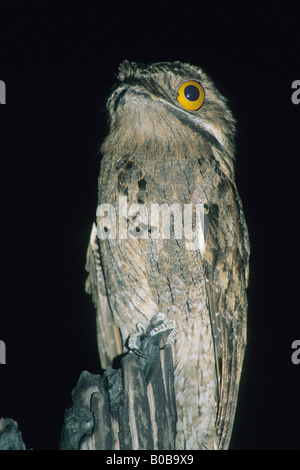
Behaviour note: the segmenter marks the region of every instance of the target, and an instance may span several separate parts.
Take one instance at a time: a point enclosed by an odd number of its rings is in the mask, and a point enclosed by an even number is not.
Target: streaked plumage
[[[177,338],[172,347],[175,366],[175,388],[178,418],[176,444],[176,449],[228,449],[235,412],[241,371],[246,343],[246,322],[249,245],[247,228],[234,178],[234,120],[225,100],[215,88],[214,84],[199,68],[178,62],[141,65],[124,61],[120,67],[117,85],[108,100],[110,130],[101,148],[102,157],[99,184],[99,204],[111,204],[116,207],[117,225],[116,239],[98,240],[95,226],[88,252],[88,268],[90,272],[86,289],[92,293],[97,308],[99,349],[102,367],[110,367],[113,357],[126,347],[129,335],[135,332],[137,323],[147,324],[159,311],[175,323]],[[129,216],[123,222],[133,234],[132,238],[118,239],[120,195],[127,198],[128,205],[143,204],[150,213],[153,204],[201,205],[203,209],[201,222],[202,236],[198,238],[198,249],[187,249],[187,240],[183,238],[157,239],[151,237],[163,227],[143,223],[139,217]],[[191,111],[184,108],[177,100],[179,87],[188,80],[196,80],[204,90],[204,101],[200,109]],[[134,222],[138,225],[139,233],[134,228]],[[98,216],[97,223],[104,219]]]

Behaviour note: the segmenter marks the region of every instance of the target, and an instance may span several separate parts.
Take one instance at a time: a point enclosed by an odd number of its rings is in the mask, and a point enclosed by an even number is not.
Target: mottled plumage
[[[241,203],[234,179],[234,120],[225,100],[216,89],[211,80],[199,68],[178,62],[140,65],[126,61],[119,66],[119,81],[108,100],[110,130],[101,148],[102,157],[99,184],[99,204],[112,204],[116,209],[116,219],[98,210],[97,223],[105,227],[108,238],[98,240],[95,226],[88,253],[89,274],[87,289],[93,293],[97,308],[99,349],[102,367],[110,367],[113,357],[121,352],[119,335],[116,324],[120,331],[122,344],[125,349],[129,335],[136,332],[137,323],[147,324],[159,311],[175,323],[176,339],[172,344],[175,372],[175,387],[178,419],[176,442],[176,449],[228,449],[235,412],[240,377],[246,342],[246,290],[248,275],[249,241]],[[175,215],[170,218],[170,239],[162,239],[162,223],[146,222],[137,205],[125,218],[120,202],[120,195],[128,205],[141,204],[150,214],[153,204],[166,204],[170,207],[184,208],[187,204],[192,205],[193,227],[197,227],[196,204],[202,207],[201,229],[196,239],[197,249],[189,249],[187,238],[175,236]],[[183,107],[177,99],[180,86],[188,80],[199,82],[204,91],[204,101],[200,109],[191,111]],[[120,240],[124,226],[128,228],[128,237]]]

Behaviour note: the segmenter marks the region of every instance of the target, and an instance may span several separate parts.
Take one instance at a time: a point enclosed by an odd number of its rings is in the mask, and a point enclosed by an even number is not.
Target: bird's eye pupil
[[[197,87],[193,85],[187,85],[184,90],[184,94],[186,98],[190,101],[195,101],[199,99],[200,93]]]
[[[190,111],[195,111],[199,110],[202,105],[204,101],[204,90],[200,83],[195,80],[189,80],[182,83],[178,90],[178,95],[177,99],[181,106],[186,109]]]

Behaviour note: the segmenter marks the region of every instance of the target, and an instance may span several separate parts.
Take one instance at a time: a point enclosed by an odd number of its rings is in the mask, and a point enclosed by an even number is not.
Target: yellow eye
[[[200,83],[194,80],[184,82],[179,88],[178,91],[178,95],[177,99],[182,106],[186,109],[191,111],[195,111],[199,109],[202,105],[204,100],[204,91]]]

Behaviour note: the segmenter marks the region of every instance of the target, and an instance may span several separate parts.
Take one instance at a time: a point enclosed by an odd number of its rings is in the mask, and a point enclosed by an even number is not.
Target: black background
[[[98,148],[106,132],[105,100],[115,80],[118,64],[124,59],[145,62],[181,60],[202,67],[229,100],[238,124],[236,173],[239,191],[243,202],[251,240],[251,263],[249,297],[248,344],[231,449],[300,449],[300,367],[291,362],[291,343],[300,337],[299,306],[299,149],[300,107],[291,102],[291,83],[300,78],[299,12],[275,2],[272,7],[242,4],[231,8],[225,3],[207,8],[196,2],[172,3],[165,9],[152,3],[134,5],[104,7],[102,2],[56,3],[45,0],[26,2],[12,0],[0,2],[0,79],[5,81],[7,89],[7,105],[1,107],[0,138],[1,174],[1,272],[0,339],[6,342],[7,364],[0,366],[0,416],[13,418],[18,422],[27,447],[37,449],[57,449],[64,411],[71,403],[70,393],[83,369],[99,374],[94,311],[90,297],[84,293],[86,247],[96,208],[99,165]]]

